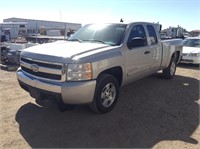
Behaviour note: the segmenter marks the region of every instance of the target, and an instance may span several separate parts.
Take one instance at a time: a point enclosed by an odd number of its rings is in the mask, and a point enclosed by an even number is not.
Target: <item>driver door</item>
[[[125,53],[126,57],[126,67],[127,79],[131,81],[137,78],[140,78],[144,76],[149,74],[150,70],[150,51],[148,51],[148,46],[146,33],[144,28],[143,25],[139,24],[133,26],[129,35],[129,37],[127,43],[127,48]]]

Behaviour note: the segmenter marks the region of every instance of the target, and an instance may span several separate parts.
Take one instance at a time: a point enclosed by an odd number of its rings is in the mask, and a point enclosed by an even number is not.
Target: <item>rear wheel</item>
[[[163,76],[167,79],[172,79],[175,74],[176,70],[176,59],[175,55],[173,55],[170,62],[169,66],[165,69],[163,71]]]
[[[113,109],[117,102],[119,94],[119,85],[117,80],[114,76],[107,74],[103,74],[101,75],[100,75],[97,81],[97,83],[94,97],[93,101],[90,105],[90,108],[94,111],[98,113],[105,113],[109,112]]]

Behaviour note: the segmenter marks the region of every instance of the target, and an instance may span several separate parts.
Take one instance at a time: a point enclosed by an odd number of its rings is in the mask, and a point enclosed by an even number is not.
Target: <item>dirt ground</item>
[[[199,93],[199,83],[200,77],[199,72],[199,68],[191,65],[180,65],[177,69],[176,76],[171,80],[162,79],[159,73],[143,79],[126,86],[121,89],[119,101],[114,110],[109,113],[101,115],[93,113],[85,106],[78,106],[74,109],[63,112],[60,112],[55,104],[50,105],[46,108],[40,106],[35,103],[34,99],[29,96],[29,94],[20,88],[17,82],[15,72],[11,72],[0,70],[0,144],[0,148],[58,148],[77,147],[81,148],[86,147],[104,147],[108,148],[113,147],[148,148],[155,148],[153,149],[164,148],[168,149],[175,148],[189,148],[194,149],[200,148],[199,104],[200,106]]]

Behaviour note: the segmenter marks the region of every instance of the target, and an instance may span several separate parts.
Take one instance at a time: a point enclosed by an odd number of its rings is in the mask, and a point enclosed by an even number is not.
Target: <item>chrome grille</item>
[[[40,78],[46,80],[50,80],[59,82],[64,81],[65,81],[65,71],[62,70],[66,69],[62,66],[65,66],[61,63],[57,63],[42,61],[29,58],[23,57],[21,57],[21,62],[20,60],[21,68],[25,73],[26,73],[37,78]]]

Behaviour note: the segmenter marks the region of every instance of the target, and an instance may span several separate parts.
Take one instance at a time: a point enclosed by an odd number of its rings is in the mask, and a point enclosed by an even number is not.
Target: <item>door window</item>
[[[127,45],[129,49],[131,49],[135,47],[137,47],[146,46],[147,44],[147,40],[144,28],[142,25],[135,25],[132,29],[130,34],[129,37]]]

